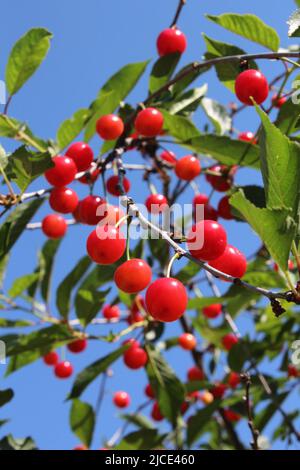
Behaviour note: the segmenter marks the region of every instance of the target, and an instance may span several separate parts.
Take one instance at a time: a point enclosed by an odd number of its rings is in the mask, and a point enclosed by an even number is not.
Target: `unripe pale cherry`
[[[203,308],[203,315],[208,318],[210,319],[214,319],[220,316],[222,312],[222,305],[220,304],[213,304],[209,306]]]
[[[234,219],[234,217],[232,213],[231,208],[229,201],[229,197],[228,196],[224,196],[219,202],[218,207],[218,213],[220,217],[226,220],[230,220]]]
[[[129,406],[130,402],[130,397],[128,393],[123,391],[119,391],[114,394],[113,399],[114,404],[119,408],[125,408]]]
[[[112,264],[119,260],[123,255],[125,251],[126,247],[126,241],[123,234],[119,230],[114,227],[110,226],[100,226],[89,235],[87,242],[87,251],[91,259],[96,263],[106,265]]]
[[[59,363],[55,366],[54,372],[55,376],[60,379],[64,379],[68,378],[72,375],[73,371],[73,367],[71,363],[68,361],[64,361]]]
[[[176,156],[174,152],[165,150],[165,151],[162,152],[159,157],[164,162],[174,165],[176,164],[177,160]]]
[[[210,168],[210,171],[217,174],[206,174],[206,179],[216,191],[220,192],[224,192],[228,191],[231,187],[233,182],[233,177],[237,169],[234,167],[230,169],[225,165],[215,165]]]
[[[56,239],[60,238],[64,236],[67,230],[67,224],[64,218],[57,214],[49,214],[43,219],[42,224],[42,230],[45,235],[49,238],[52,239]]]
[[[246,272],[247,268],[247,260],[245,256],[236,248],[230,245],[227,245],[222,255],[218,258],[214,260],[209,262],[209,265],[217,270],[236,278],[242,278]]]
[[[250,142],[248,143],[257,144],[258,142],[258,141],[254,134],[250,131],[244,131],[246,132],[242,132],[238,135],[238,139],[241,141]]]
[[[175,172],[178,178],[179,178],[185,181],[190,181],[196,178],[201,172],[201,165],[199,161],[195,156],[191,155],[188,155],[183,157],[179,160],[177,160],[175,168]]]
[[[251,99],[252,97],[256,104],[261,104],[267,99],[269,92],[269,87],[268,82],[266,78],[260,71],[253,69],[249,69],[239,74],[236,80],[235,85],[235,91],[238,99],[244,104],[252,106],[254,104]]]
[[[76,354],[79,353],[83,352],[87,347],[88,342],[87,341],[86,339],[80,339],[73,341],[74,342],[68,344],[67,347],[69,351]]]
[[[89,225],[97,225],[105,217],[106,205],[106,201],[103,197],[93,195],[89,195],[81,201],[79,208],[80,212],[79,217],[82,222]]]
[[[121,118],[113,114],[108,114],[110,115],[105,115],[99,118],[96,124],[96,130],[100,137],[104,140],[114,140],[119,138],[123,134],[124,130],[124,124]]]
[[[49,366],[55,366],[59,361],[59,356],[57,352],[56,351],[52,351],[48,353],[43,357],[43,359],[45,364]]]
[[[106,188],[107,190],[110,194],[118,197],[122,195],[122,194],[119,187],[119,179],[116,175],[109,178],[106,183]],[[123,180],[123,186],[125,193],[128,193],[130,189],[131,185],[130,180],[129,182],[128,178],[124,177]]]
[[[158,135],[162,132],[163,128],[164,119],[162,113],[158,110],[154,108],[146,108],[139,112],[135,120],[135,128],[138,133],[143,136],[148,137],[154,137]]]
[[[175,27],[171,28],[168,28],[162,31],[159,35],[157,41],[157,49],[160,56],[163,56],[174,53],[178,53],[182,54],[186,50],[187,44],[186,36],[180,30]]]
[[[114,280],[118,288],[124,292],[132,294],[143,290],[150,284],[152,276],[152,271],[150,267],[144,260],[140,259],[132,259],[128,260],[117,268],[114,275]]]
[[[211,404],[214,400],[214,398],[212,394],[208,391],[205,391],[201,393],[199,399],[206,405],[207,405]]]
[[[53,185],[51,186],[61,187],[65,186],[71,183],[74,179],[77,173],[77,168],[75,162],[70,158],[66,156],[55,156],[52,160],[55,166],[49,169],[45,172],[45,177],[49,184]]]
[[[55,211],[64,214],[73,213],[76,209],[78,205],[79,199],[76,192],[70,188],[64,187],[57,187],[52,189],[49,200],[50,207]]]
[[[187,377],[189,381],[201,381],[205,378],[203,370],[196,366],[194,366],[190,368],[187,373]]]
[[[225,350],[230,351],[232,347],[238,343],[238,339],[236,335],[232,333],[229,333],[222,338],[222,344]]]
[[[190,351],[196,348],[197,342],[197,341],[194,335],[190,333],[184,333],[178,338],[178,342],[182,349],[183,348],[184,350],[188,350]]]
[[[104,306],[102,311],[104,318],[106,318],[108,320],[115,319],[119,319],[120,317],[120,310],[118,306],[116,305],[108,305]]]
[[[124,357],[124,362],[127,367],[134,370],[144,367],[147,364],[148,358],[147,354],[145,350],[139,347],[130,347],[124,354],[123,359]]]
[[[87,143],[81,142],[76,142],[70,146],[65,155],[73,160],[76,165],[78,172],[85,171],[89,169],[94,158],[93,150],[91,148]]]
[[[183,284],[176,279],[170,278],[160,278],[152,283],[148,288],[145,299],[148,312],[156,320],[164,322],[172,322],[179,319],[184,313],[187,307],[188,299],[186,290]]]
[[[189,232],[187,242],[188,248],[192,256],[203,261],[210,261],[218,258],[224,253],[227,243],[227,237],[226,232],[222,226],[214,221],[208,220],[204,220],[197,223]]]
[[[145,202],[145,204],[149,213],[156,214],[162,213],[168,209],[168,204],[167,200],[165,196],[160,194],[153,194],[149,195]]]

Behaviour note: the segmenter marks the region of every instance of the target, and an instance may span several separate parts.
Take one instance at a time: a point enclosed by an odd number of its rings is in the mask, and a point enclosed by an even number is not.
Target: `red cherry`
[[[149,213],[156,214],[162,213],[166,210],[168,209],[168,204],[167,200],[165,196],[160,194],[151,194],[146,200],[145,204]]]
[[[189,399],[193,402],[195,402],[199,400],[200,400],[201,395],[199,391],[195,391],[188,393],[188,395]]]
[[[210,392],[216,400],[222,398],[225,393],[227,389],[227,385],[222,383],[217,383],[211,388]]]
[[[167,163],[169,163],[173,165],[176,164],[177,159],[175,153],[174,153],[171,151],[164,150],[160,155],[160,159]]]
[[[263,103],[267,99],[269,92],[269,87],[268,82],[265,76],[259,71],[253,69],[249,69],[239,74],[236,80],[235,85],[235,91],[238,98],[241,102],[247,105],[253,106],[251,96],[258,105]]]
[[[153,420],[158,422],[163,420],[164,418],[164,417],[161,412],[159,406],[157,402],[156,401],[153,405],[151,413],[151,416]]]
[[[94,158],[93,150],[91,148],[87,143],[82,142],[78,142],[71,145],[65,154],[72,159],[76,165],[78,172],[85,171],[89,169]]]
[[[51,351],[43,357],[44,363],[49,366],[55,366],[59,361],[59,356],[56,351]]]
[[[135,123],[135,127],[137,132],[142,135],[146,137],[154,137],[160,134],[163,128],[164,119],[161,112],[154,108],[146,108],[139,112],[136,118]]]
[[[287,99],[285,96],[279,96],[279,98],[277,94],[275,94],[272,98],[272,103],[275,107],[279,109],[286,103]]]
[[[151,385],[149,383],[145,388],[144,393],[145,391],[145,394],[148,398],[153,399],[155,398],[155,394],[153,390]]]
[[[86,174],[79,178],[78,181],[84,184],[94,184],[101,172],[100,169],[96,168],[92,170],[86,175]]]
[[[119,319],[120,317],[120,310],[118,306],[116,305],[110,306],[112,305],[105,305],[102,312],[105,319],[106,318],[108,320],[115,319]]]
[[[99,196],[89,195],[80,202],[80,218],[83,223],[90,225],[96,225],[105,217],[106,211],[106,200]]]
[[[65,186],[71,183],[74,179],[77,173],[77,168],[74,162],[71,158],[64,156],[55,156],[52,160],[55,166],[49,169],[45,172],[45,177],[49,184],[53,186],[60,187]]]
[[[161,32],[158,37],[157,42],[157,47],[159,55],[163,56],[174,53],[178,53],[182,54],[186,50],[187,44],[186,36],[182,32],[176,28],[168,28]]]
[[[84,445],[78,445],[74,447],[73,450],[76,451],[86,451],[89,449]]]
[[[138,312],[131,312],[128,317],[127,320],[127,321],[129,325],[133,325],[133,324],[141,322],[145,320],[144,316],[141,312],[137,311]]]
[[[204,380],[205,376],[204,375],[203,370],[198,367],[194,366],[195,367],[192,367],[188,370],[187,375],[188,381],[200,381]]]
[[[78,205],[79,199],[76,192],[70,188],[62,187],[57,187],[51,190],[49,201],[51,207],[55,211],[64,214],[73,213],[76,209]]]
[[[188,241],[187,239],[188,248],[192,256],[203,261],[210,261],[218,258],[223,254],[227,243],[227,237],[226,232],[222,226],[214,221],[208,220],[204,220],[197,223],[191,230],[188,235]]]
[[[295,365],[291,364],[289,364],[288,367],[288,376],[291,377],[297,378],[300,374],[299,370],[297,369]]]
[[[245,131],[247,132],[242,132],[238,135],[238,139],[242,141],[248,142],[253,144],[257,144],[258,142],[258,141],[253,133],[249,131]]]
[[[150,267],[144,260],[138,259],[132,259],[127,261],[118,267],[115,272],[114,276],[114,280],[118,288],[124,292],[132,294],[143,290],[150,284],[152,276],[152,271]]]
[[[135,347],[130,347],[124,354],[124,362],[127,367],[134,370],[137,369],[141,368],[145,366],[148,360],[148,358],[147,354],[143,348],[137,347],[133,346]]]
[[[241,417],[240,415],[232,410],[227,409],[223,411],[226,419],[231,422],[236,422],[240,421]]]
[[[99,222],[100,225],[110,225],[115,226],[125,215],[122,209],[117,206],[109,205],[111,204],[106,204],[105,209],[105,215],[104,219]]]
[[[130,402],[130,397],[127,392],[121,391],[114,393],[113,400],[114,404],[119,408],[125,408],[129,406]]]
[[[186,181],[190,181],[197,177],[201,172],[201,167],[200,163],[198,159],[192,155],[187,155],[176,162],[175,171],[177,177],[181,179]]]
[[[179,319],[184,313],[187,307],[188,299],[186,290],[183,284],[178,280],[171,278],[161,278],[152,283],[149,287],[146,293],[146,302],[147,310],[155,320],[166,322],[172,322]]]
[[[288,263],[288,269],[290,270],[294,270],[295,268],[294,264],[292,260],[289,260]],[[275,272],[279,272],[279,267],[277,263],[274,263],[274,270]]]
[[[211,173],[212,172],[217,173],[216,175],[206,174],[206,179],[216,191],[222,192],[226,192],[227,191],[231,188],[233,180],[233,176],[232,171],[228,172],[228,168],[224,165],[215,165],[210,168]]]
[[[190,405],[190,404],[186,401],[185,401],[181,404],[180,409],[180,411],[183,416],[188,410]]]
[[[233,389],[235,389],[240,383],[240,375],[237,373],[232,371],[229,375],[227,381],[229,386]]]
[[[204,205],[208,204],[209,200],[209,197],[205,194],[200,194],[202,193],[195,195],[194,199],[193,200],[193,206],[196,207],[198,205]]]
[[[50,214],[43,219],[42,224],[42,230],[45,235],[49,238],[52,239],[56,239],[60,238],[64,236],[67,230],[67,224],[64,218],[59,215],[55,214]]]
[[[72,213],[73,217],[77,223],[81,223],[83,224],[85,223],[83,219],[82,220],[81,211],[81,202],[83,201],[79,201],[77,206],[74,212]]]
[[[106,185],[107,191],[111,194],[118,197],[122,195],[122,194],[119,187],[119,180],[118,176],[112,176],[107,180]],[[125,193],[128,193],[130,189],[131,185],[130,181],[125,177],[124,176],[123,182],[123,186]]]
[[[231,211],[231,207],[229,203],[229,198],[230,197],[226,196],[219,201],[218,208],[218,213],[220,217],[226,220],[230,220],[234,219],[234,217]]]
[[[125,340],[122,344],[123,346],[129,344],[130,346],[130,348],[137,348],[135,347],[139,348],[140,346],[140,345],[139,341],[136,340],[132,338]]]
[[[218,217],[218,212],[210,205],[208,201],[208,197],[204,194],[199,194],[194,198],[193,202],[194,208],[194,218],[195,222],[199,222],[204,219],[205,220],[210,220],[217,221]],[[203,208],[200,206],[204,206]]]
[[[131,311],[132,313],[136,313],[140,311],[141,310],[146,310],[146,305],[145,300],[141,295],[137,295],[135,298],[133,303],[131,307]]]
[[[105,115],[98,119],[96,126],[96,130],[100,137],[104,140],[114,140],[118,138],[123,134],[124,130],[124,124],[121,118],[112,114],[108,114],[110,115]]]
[[[183,333],[178,339],[179,345],[185,350],[190,350],[188,351],[195,349],[197,344],[197,341],[194,335],[189,333]]]
[[[203,308],[203,312],[204,316],[210,319],[213,319],[218,317],[222,312],[222,305],[220,304],[214,304]]]
[[[91,259],[96,263],[106,265],[112,264],[119,260],[123,255],[125,251],[126,247],[126,241],[123,234],[119,230],[114,227],[110,226],[100,226],[89,235],[87,242],[87,251]]]
[[[210,266],[224,273],[236,278],[242,278],[246,272],[247,268],[247,261],[245,256],[236,248],[228,244],[223,254],[218,258],[208,263]]]
[[[84,351],[87,347],[87,343],[88,344],[86,339],[79,339],[69,344],[68,343],[67,347],[70,352],[75,353],[80,353]]]
[[[71,363],[67,361],[65,361],[58,363],[55,367],[54,372],[56,377],[61,379],[65,379],[70,377],[72,375],[73,371],[73,367]]]
[[[230,333],[226,335],[222,338],[222,344],[224,348],[228,351],[230,351],[232,347],[238,343],[238,338],[232,333]]]

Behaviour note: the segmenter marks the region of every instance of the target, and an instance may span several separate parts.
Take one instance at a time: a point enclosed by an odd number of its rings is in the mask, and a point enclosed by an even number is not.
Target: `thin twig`
[[[172,28],[176,27],[177,23],[183,8],[186,4],[187,0],[179,0],[179,3],[173,20],[170,26]]]
[[[258,442],[259,435],[259,431],[255,428],[253,420],[252,411],[251,399],[250,394],[251,383],[251,379],[250,374],[246,373],[241,375],[241,379],[245,384],[245,391],[246,389],[245,400],[248,419],[248,425],[252,435],[253,439],[252,443],[251,441],[251,446],[253,450],[260,450]]]

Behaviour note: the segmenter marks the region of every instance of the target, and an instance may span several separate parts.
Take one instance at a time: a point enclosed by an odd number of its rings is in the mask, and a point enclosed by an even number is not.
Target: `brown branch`
[[[258,443],[259,431],[255,428],[253,420],[252,411],[251,399],[250,394],[251,383],[251,379],[250,374],[246,373],[241,375],[242,380],[245,384],[245,388],[246,392],[245,399],[247,413],[248,419],[248,425],[252,435],[253,439],[254,440],[250,443],[253,450],[260,450]]]

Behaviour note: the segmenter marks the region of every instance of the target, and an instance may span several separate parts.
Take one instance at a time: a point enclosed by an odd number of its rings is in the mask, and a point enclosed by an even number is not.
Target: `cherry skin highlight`
[[[67,224],[64,218],[57,214],[50,214],[43,219],[42,224],[42,230],[45,235],[49,238],[52,239],[56,239],[60,238],[64,236],[67,230]]]
[[[178,280],[171,278],[162,278],[153,282],[148,288],[145,299],[148,312],[156,320],[164,322],[172,322],[179,319],[184,313],[187,307],[188,298],[186,290],[183,284]]]
[[[113,397],[113,401],[116,407],[121,408],[125,408],[129,406],[130,402],[130,397],[128,393],[123,391],[118,391],[120,392],[116,392]]]
[[[267,99],[269,92],[269,87],[268,82],[266,78],[259,70],[249,69],[239,74],[236,80],[235,85],[235,92],[238,99],[244,104],[251,106],[253,106],[253,101],[252,103],[251,97],[254,99],[255,103],[259,105],[263,103]]]
[[[60,187],[65,186],[71,183],[74,179],[77,173],[77,169],[76,165],[72,159],[68,157],[64,156],[55,156],[52,160],[55,166],[49,169],[45,172],[45,177],[49,184],[53,186]]]
[[[242,141],[248,142],[253,144],[257,144],[258,142],[255,136],[252,132],[248,131],[244,132],[242,132],[238,135],[238,139]]]
[[[194,335],[189,333],[183,333],[178,339],[179,345],[180,345],[182,349],[190,351],[196,348],[197,342],[197,341]]]
[[[160,56],[163,56],[174,53],[178,53],[182,54],[186,50],[187,44],[186,36],[177,28],[168,28],[161,32],[157,40],[157,49]]]
[[[87,341],[86,339],[78,339],[73,342],[68,344],[67,347],[69,351],[76,354],[79,353],[83,352],[87,347],[88,342]]]
[[[223,254],[218,258],[214,260],[209,262],[209,265],[217,270],[236,278],[242,278],[246,272],[247,268],[247,261],[245,256],[236,248],[230,245],[227,245],[225,250]]]
[[[120,317],[120,310],[118,306],[116,305],[110,306],[112,305],[105,305],[102,312],[105,319],[106,318],[108,320],[115,319],[119,319]]]
[[[76,192],[70,188],[62,187],[57,187],[52,189],[49,200],[50,207],[55,211],[64,214],[73,213],[76,209],[78,205],[79,199]]]
[[[71,363],[68,361],[64,361],[59,363],[55,366],[54,372],[55,376],[60,379],[64,379],[68,378],[72,375],[73,371],[73,367]]]
[[[177,159],[175,154],[174,152],[165,150],[160,154],[160,158],[162,161],[173,165],[176,164]]]
[[[81,142],[76,142],[70,146],[65,155],[73,160],[77,168],[77,171],[80,172],[85,171],[89,169],[94,158],[93,150],[91,148],[87,143]]]
[[[188,248],[192,256],[203,261],[210,261],[216,259],[224,253],[227,243],[227,237],[226,232],[222,226],[214,221],[208,220],[204,220],[197,223],[189,232],[187,242]]]
[[[118,230],[115,227],[109,226],[102,227],[100,226],[89,235],[87,242],[87,251],[90,257],[95,263],[100,264],[107,265],[112,264],[119,260],[123,255],[125,251],[126,247],[126,241],[123,234]]]
[[[228,191],[231,187],[233,182],[233,175],[235,171],[234,169],[229,170],[227,166],[223,165],[215,165],[210,168],[211,173],[212,172],[217,174],[213,175],[215,174],[206,174],[206,179],[216,191],[220,192],[224,192]]]
[[[43,357],[44,363],[49,366],[55,366],[59,361],[59,356],[57,352],[53,351],[51,351]]]
[[[139,112],[136,118],[135,123],[135,127],[137,132],[141,135],[148,137],[154,137],[158,135],[162,132],[163,128],[164,119],[162,113],[158,110],[154,108],[146,108]]]
[[[108,141],[117,139],[123,134],[124,130],[124,124],[121,118],[112,114],[108,114],[110,115],[105,115],[99,118],[96,124],[96,130],[100,137],[104,140],[108,140]]]
[[[124,362],[127,367],[134,370],[137,369],[141,368],[145,366],[148,360],[148,358],[147,354],[144,349],[141,348],[136,346],[133,346],[128,349],[124,354]]]
[[[176,162],[175,171],[177,177],[185,181],[190,181],[196,178],[201,172],[201,167],[200,163],[198,159],[192,155],[188,155],[181,158],[181,159]]]
[[[79,217],[82,222],[88,225],[97,225],[105,217],[106,211],[106,200],[99,196],[89,195],[80,202],[80,206],[79,210],[80,212]]]
[[[143,290],[150,284],[152,277],[152,271],[150,267],[144,260],[140,259],[130,259],[118,267],[115,272],[114,276],[114,280],[118,288],[124,292],[132,294]]]
[[[156,214],[162,213],[166,210],[168,209],[168,204],[167,200],[165,196],[160,194],[152,194],[146,199],[145,204],[149,213]]]
[[[106,184],[106,188],[107,190],[110,194],[118,197],[122,195],[122,194],[119,187],[119,180],[118,176],[112,176],[107,180]],[[130,181],[125,177],[123,179],[123,186],[125,193],[128,193],[130,189],[131,185]]]

